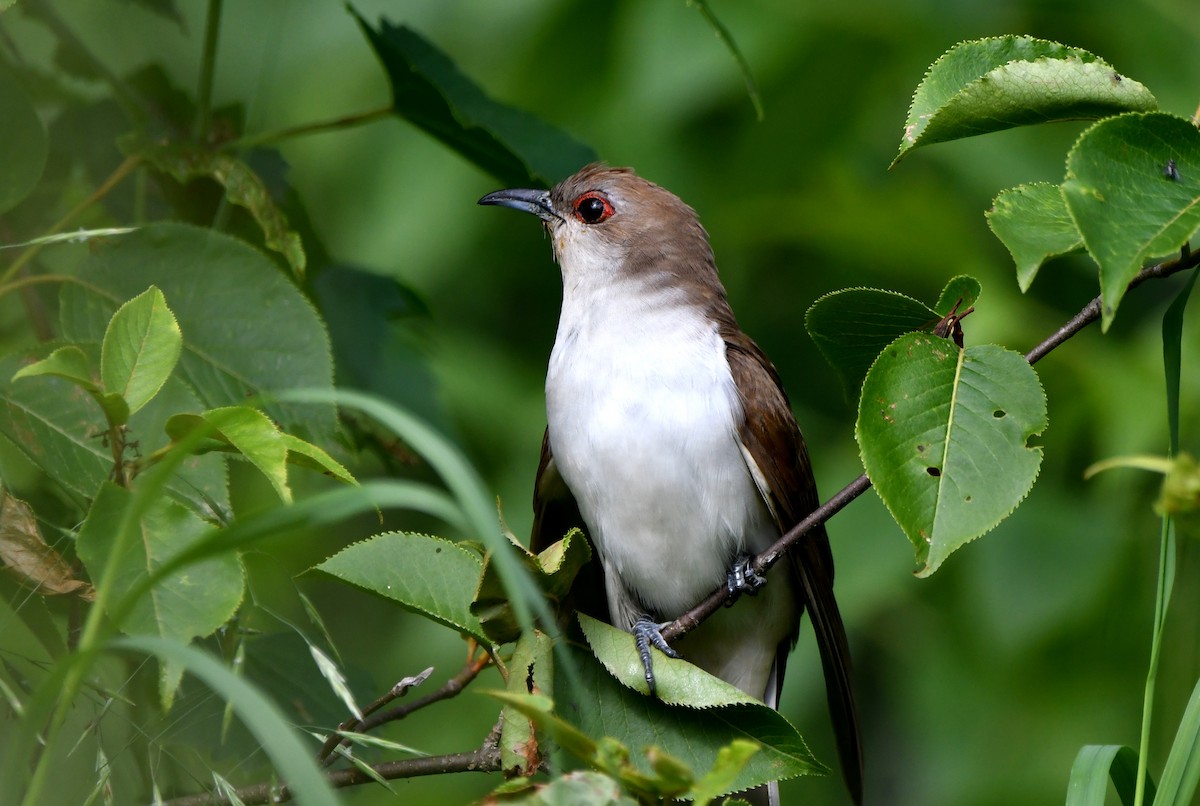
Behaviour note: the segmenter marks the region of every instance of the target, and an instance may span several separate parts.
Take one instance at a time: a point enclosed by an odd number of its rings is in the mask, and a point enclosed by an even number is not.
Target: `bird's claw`
[[[655,622],[647,615],[643,614],[637,619],[632,628],[632,632],[635,638],[638,653],[643,665],[645,677],[651,696],[656,696],[656,683],[652,667],[651,644],[670,658],[680,658],[679,654],[671,648],[661,634],[662,625]]]
[[[725,602],[726,607],[731,606],[743,593],[753,596],[766,584],[766,578],[758,573],[753,566],[753,556],[742,552],[735,560],[727,576],[727,592],[728,596]]]

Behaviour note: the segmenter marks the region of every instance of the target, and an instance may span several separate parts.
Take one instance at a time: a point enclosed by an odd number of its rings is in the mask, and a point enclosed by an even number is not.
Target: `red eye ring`
[[[573,207],[576,217],[585,224],[593,225],[601,223],[613,215],[615,211],[607,198],[595,191],[590,191],[583,194],[575,200]]]

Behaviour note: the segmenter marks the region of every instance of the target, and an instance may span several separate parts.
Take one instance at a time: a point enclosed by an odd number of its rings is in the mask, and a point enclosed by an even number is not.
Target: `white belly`
[[[645,609],[663,620],[677,616],[723,582],[733,557],[742,550],[761,550],[779,535],[746,467],[737,433],[742,411],[719,334],[690,307],[670,305],[669,291],[655,298],[623,296],[618,288],[610,297],[591,298],[588,310],[572,310],[567,299],[559,331],[546,380],[550,441],[556,464],[576,499],[604,565],[613,620],[623,626]],[[612,576],[640,601],[625,601]]]

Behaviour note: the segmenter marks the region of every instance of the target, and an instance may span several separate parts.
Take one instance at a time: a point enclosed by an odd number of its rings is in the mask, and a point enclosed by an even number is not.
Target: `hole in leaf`
[[[996,419],[1002,418],[1006,416],[1007,412],[1001,409],[998,409],[993,412],[993,417],[998,418]]]
[[[940,469],[936,467],[931,466],[927,467],[926,471],[930,476],[935,477],[940,477],[941,473]]]

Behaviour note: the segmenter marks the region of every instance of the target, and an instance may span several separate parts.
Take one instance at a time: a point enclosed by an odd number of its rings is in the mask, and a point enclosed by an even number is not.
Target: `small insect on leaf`
[[[1181,178],[1176,162],[1173,158],[1167,161],[1163,168],[1163,176],[1173,182],[1179,182]]]
[[[951,310],[935,325],[933,333],[937,336],[943,338],[952,338],[953,342],[962,350],[964,342],[964,336],[961,321],[976,309],[973,306],[959,314],[958,310],[964,300],[960,297]]]

